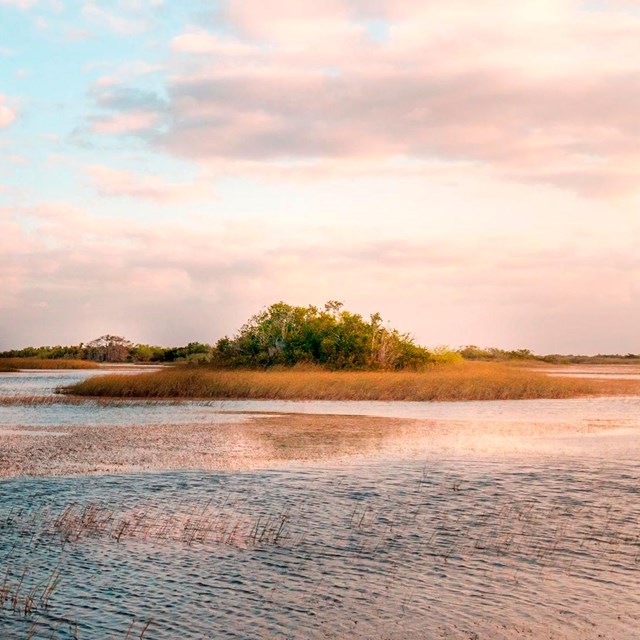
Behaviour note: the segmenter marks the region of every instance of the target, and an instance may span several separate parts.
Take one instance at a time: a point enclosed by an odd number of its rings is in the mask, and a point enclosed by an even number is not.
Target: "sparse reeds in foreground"
[[[465,363],[460,365],[437,366],[423,372],[337,372],[321,370],[213,370],[207,367],[175,368],[136,376],[110,375],[94,377],[64,389],[65,393],[85,396],[104,397],[241,399],[312,400],[451,401],[553,398],[566,398],[600,393],[599,385],[590,380],[565,379],[495,363]]]
[[[26,369],[97,369],[99,365],[94,362],[85,360],[71,359],[18,358],[2,358],[0,361],[0,371],[14,371]]]

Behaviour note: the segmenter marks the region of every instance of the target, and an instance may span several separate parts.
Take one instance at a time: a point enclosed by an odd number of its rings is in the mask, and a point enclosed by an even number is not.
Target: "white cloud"
[[[151,26],[150,16],[143,14],[122,14],[107,10],[97,2],[86,2],[82,8],[82,12],[85,16],[101,26],[106,28],[119,35],[126,36],[131,36],[140,35],[148,31]]]

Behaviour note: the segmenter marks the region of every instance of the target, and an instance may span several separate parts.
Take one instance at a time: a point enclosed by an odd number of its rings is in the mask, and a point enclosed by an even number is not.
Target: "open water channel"
[[[192,424],[250,428],[254,412],[359,415],[422,420],[432,428],[455,424],[456,440],[449,447],[429,447],[428,430],[410,446],[403,440],[370,456],[260,465],[239,471],[194,468],[81,475],[21,476],[0,478],[0,638],[121,639],[227,638],[232,639],[337,638],[461,638],[637,639],[640,619],[640,397],[565,400],[449,403],[263,402],[99,403],[94,402],[37,404],[33,401],[94,371],[0,373],[0,397],[26,398],[0,406],[0,453],[17,431],[36,443],[79,425],[96,429],[158,424],[177,432]],[[492,437],[480,448],[484,433],[509,424],[508,438]]]

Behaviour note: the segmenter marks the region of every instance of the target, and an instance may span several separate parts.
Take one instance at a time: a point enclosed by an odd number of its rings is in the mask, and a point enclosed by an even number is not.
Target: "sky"
[[[0,349],[47,344],[78,344],[110,332],[144,344],[176,345],[230,336],[253,314],[277,300],[303,306],[337,300],[366,317],[374,312],[424,345],[525,347],[540,353],[639,353],[640,341],[640,3],[636,0],[283,0],[0,0]]]

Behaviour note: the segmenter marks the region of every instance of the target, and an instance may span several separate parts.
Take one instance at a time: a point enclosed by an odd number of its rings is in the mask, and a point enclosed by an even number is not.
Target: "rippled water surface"
[[[47,610],[35,618],[44,638],[56,627],[58,637],[72,638],[77,623],[81,637],[123,637],[132,620],[150,621],[149,638],[425,637],[486,630],[488,637],[514,637],[516,627],[530,631],[531,637],[552,629],[555,637],[636,638],[640,617],[638,517],[640,510],[636,465],[575,466],[571,469],[513,464],[468,464],[463,468],[444,461],[426,466],[405,463],[241,474],[184,473],[5,482],[0,485],[0,526],[4,530],[0,545],[12,585],[22,579],[25,593],[59,566],[62,573]],[[22,638],[34,624],[31,619],[4,616],[5,637]],[[72,504],[76,520],[67,528],[54,524]],[[98,515],[86,516],[89,504]],[[130,526],[118,537],[124,521]],[[92,529],[92,518],[103,523]]]
[[[548,449],[532,446],[530,454],[405,458],[400,450],[383,460],[316,464],[235,473],[188,470],[158,473],[0,479],[0,639],[139,638],[165,640],[176,638],[477,638],[637,639],[640,626],[640,464],[639,460],[640,398],[628,398],[470,403],[322,403],[245,402],[100,405],[96,403],[0,406],[1,429],[81,425],[186,424],[240,419],[224,411],[285,411],[411,417],[468,424],[471,431],[502,423],[590,426],[607,423],[607,433],[626,434],[619,447],[607,448],[599,433],[574,435],[570,447],[563,437],[548,435]],[[0,394],[14,395],[19,384],[28,396],[50,394],[56,386],[94,373],[84,371],[0,377]],[[563,455],[549,455],[553,447]]]

